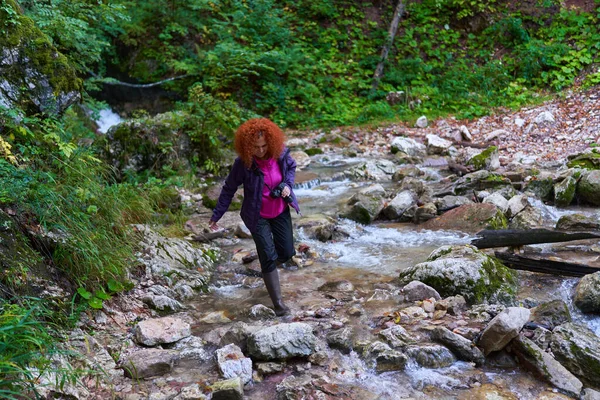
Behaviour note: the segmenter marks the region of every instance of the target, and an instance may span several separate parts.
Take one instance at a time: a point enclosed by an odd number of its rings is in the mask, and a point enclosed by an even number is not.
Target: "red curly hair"
[[[243,123],[236,131],[234,143],[236,152],[242,160],[247,169],[251,167],[254,150],[254,145],[260,136],[264,136],[267,146],[267,150],[266,157],[277,159],[281,154],[284,148],[285,137],[281,129],[273,122],[266,118],[254,118]]]

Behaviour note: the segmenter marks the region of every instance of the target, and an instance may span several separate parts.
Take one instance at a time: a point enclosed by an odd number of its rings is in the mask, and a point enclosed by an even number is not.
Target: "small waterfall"
[[[567,304],[573,320],[575,322],[581,323],[585,325],[597,335],[600,336],[600,316],[591,314],[583,314],[573,303],[573,297],[575,290],[575,288],[579,281],[578,277],[563,281],[559,289],[560,298]]]
[[[297,189],[311,189],[320,185],[321,185],[322,182],[320,178],[316,178],[311,180],[299,183],[295,183],[294,186],[294,190],[297,191]]]
[[[110,109],[104,109],[99,112],[99,119],[95,121],[98,125],[98,131],[104,134],[108,132],[111,127],[118,124],[122,122],[121,117]]]

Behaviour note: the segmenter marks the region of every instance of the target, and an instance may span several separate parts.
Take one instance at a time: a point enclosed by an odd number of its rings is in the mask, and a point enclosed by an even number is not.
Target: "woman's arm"
[[[230,172],[225,181],[218,199],[215,209],[213,210],[213,214],[210,220],[211,229],[214,225],[216,229],[216,222],[220,220],[224,213],[227,211],[238,188],[243,183],[244,171],[244,167],[240,158],[237,158],[234,163]]]
[[[287,167],[286,170],[286,175],[283,179],[286,184],[287,185],[288,185],[290,189],[293,188],[295,181],[295,174],[297,165],[295,160],[292,158],[290,154],[287,154],[287,155],[284,160],[284,164],[285,162]]]

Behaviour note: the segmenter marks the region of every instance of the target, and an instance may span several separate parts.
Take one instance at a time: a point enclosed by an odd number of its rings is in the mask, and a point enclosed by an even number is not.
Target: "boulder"
[[[136,343],[150,347],[162,344],[168,344],[176,342],[191,335],[190,324],[179,318],[171,317],[164,317],[162,318],[151,319],[139,322],[134,328],[134,334],[133,336]]]
[[[286,359],[296,357],[307,357],[316,351],[316,338],[313,333],[310,325],[303,323],[291,323],[289,324],[281,324],[265,328],[251,334],[248,340],[248,350],[251,356],[259,360],[275,360]]]
[[[492,352],[502,350],[512,339],[516,338],[523,327],[528,322],[530,315],[530,310],[520,307],[508,307],[493,318],[486,327],[482,333],[477,343],[482,350],[485,356]]]
[[[596,389],[600,388],[600,342],[597,335],[585,326],[573,323],[566,323],[554,329],[552,335],[550,346],[555,358],[571,372],[588,385]]]
[[[443,246],[433,251],[426,261],[401,271],[399,277],[400,284],[407,284],[412,281],[418,280],[434,288],[444,297],[460,294],[471,303],[477,303],[487,300],[494,300],[509,301],[514,297],[517,287],[516,274],[496,259],[491,257],[469,245],[463,246]]]
[[[125,376],[134,379],[145,379],[164,375],[172,371],[174,365],[178,358],[178,351],[155,349],[142,349],[129,355],[122,361],[121,366],[125,372]]]
[[[581,278],[575,290],[574,303],[583,313],[600,313],[600,272],[595,273],[586,275]]]
[[[475,203],[469,203],[450,210],[439,216],[426,222],[422,225],[423,229],[436,230],[454,230],[475,233],[483,229],[502,229],[507,227],[508,223],[504,213],[493,204]]]

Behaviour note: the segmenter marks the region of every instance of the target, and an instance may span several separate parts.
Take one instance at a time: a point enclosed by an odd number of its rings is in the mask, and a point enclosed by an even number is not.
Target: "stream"
[[[316,320],[322,315],[331,316],[358,331],[368,332],[376,328],[377,318],[397,310],[398,303],[394,296],[400,288],[395,282],[399,271],[425,260],[433,250],[443,245],[460,245],[469,243],[473,236],[462,232],[424,230],[411,223],[378,222],[366,227],[345,219],[340,224],[349,235],[348,239],[324,243],[307,237],[302,230],[295,230],[296,249],[301,244],[307,245],[319,255],[311,265],[294,270],[279,269],[285,302],[292,310],[292,316],[282,318],[281,322]],[[490,366],[476,367],[472,364],[458,361],[446,368],[430,369],[409,363],[405,371],[376,373],[372,365],[367,365],[353,350],[349,355],[326,347],[327,362],[319,365],[302,360],[288,360],[283,371],[246,385],[244,394],[247,399],[277,399],[277,385],[290,375],[321,377],[335,386],[323,391],[331,398],[364,399],[473,399],[486,398],[538,400],[541,394],[552,393],[551,385],[538,380],[529,373],[517,367],[509,369]],[[197,321],[213,313],[220,313],[232,321],[249,322],[246,311],[257,303],[272,306],[260,277],[240,272],[240,262],[229,261],[234,253],[254,251],[252,239],[236,239],[220,244],[226,256],[218,268],[208,293],[199,296],[192,303],[192,314]],[[353,164],[366,160],[315,156],[304,180],[300,179],[295,189],[303,215],[322,214],[335,216],[339,206],[360,189],[374,183],[351,181],[343,178],[340,173]],[[571,296],[578,279],[518,271],[520,286],[517,300],[526,303],[562,299],[568,304],[574,320],[583,322],[600,337],[600,317],[585,316],[573,306]],[[354,286],[355,293],[350,305],[359,305],[362,312],[349,314],[348,308],[318,288],[326,282],[348,281]],[[546,223],[553,223],[566,213],[588,213],[594,210],[577,207],[558,209],[539,202],[534,205],[541,209]],[[200,370],[191,370],[184,365],[178,366],[178,372],[198,381],[210,376],[217,378],[215,363],[210,361]],[[208,337],[214,329],[225,326],[228,322],[198,323],[193,326],[193,335]],[[427,168],[427,175],[433,184],[442,179],[442,174],[434,168]],[[496,393],[496,397],[485,397],[491,393]],[[394,184],[381,183],[386,188]]]

